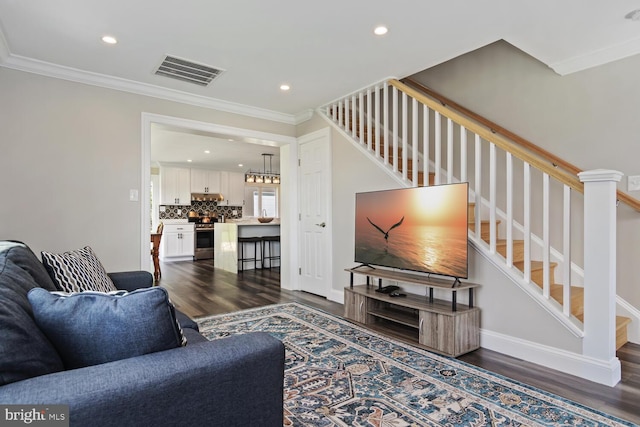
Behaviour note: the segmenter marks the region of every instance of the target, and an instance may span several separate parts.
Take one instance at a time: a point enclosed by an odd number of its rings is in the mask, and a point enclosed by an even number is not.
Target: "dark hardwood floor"
[[[162,277],[159,284],[167,289],[175,306],[188,315],[195,318],[209,315],[225,313],[273,304],[296,301],[341,316],[344,310],[342,305],[305,292],[281,290],[279,286],[280,276],[279,269],[265,270],[248,270],[238,275],[214,269],[211,261],[185,262],[161,263]],[[617,352],[622,364],[622,380],[617,386],[612,388],[597,384],[560,372],[485,349],[480,349],[457,358],[463,361],[552,393],[640,425],[640,345],[627,344]]]

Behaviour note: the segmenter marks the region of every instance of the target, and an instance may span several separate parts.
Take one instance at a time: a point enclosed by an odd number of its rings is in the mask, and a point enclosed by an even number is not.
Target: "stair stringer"
[[[507,277],[576,337],[583,337],[582,323],[573,316],[568,317],[563,313],[562,306],[553,299],[544,297],[540,288],[535,283],[524,281],[524,274],[515,267],[508,268],[503,257],[497,253],[491,253],[489,246],[486,242],[476,238],[475,233],[469,231],[469,240],[482,256],[499,269]],[[319,108],[318,113],[322,117],[361,153],[372,161],[392,178],[402,187],[413,187],[412,181],[402,177],[402,173],[394,171],[392,164],[385,164],[382,158],[377,156],[361,142],[353,138],[351,134],[343,129]],[[430,160],[431,170],[446,177],[446,170],[435,171],[435,166]],[[469,194],[475,198],[475,194],[471,188]],[[482,204],[488,204],[487,200],[482,199]]]

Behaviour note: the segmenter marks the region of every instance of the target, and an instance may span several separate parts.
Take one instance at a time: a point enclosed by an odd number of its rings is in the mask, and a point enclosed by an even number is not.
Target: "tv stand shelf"
[[[473,306],[473,292],[479,285],[462,283],[452,287],[452,281],[430,278],[415,274],[363,267],[355,269],[347,269],[351,274],[350,286],[345,288],[345,317],[379,331],[396,337],[436,352],[455,357],[479,348],[479,308]],[[422,285],[428,287],[428,295],[424,296],[409,293],[404,297],[392,297],[387,294],[376,292],[376,287],[371,282],[371,277],[380,279],[377,288],[381,287],[381,279]],[[460,304],[455,297],[460,290],[469,290],[469,304]],[[440,289],[451,293],[451,299],[439,299],[433,297],[433,289]],[[354,275],[366,276],[366,284],[354,285]]]

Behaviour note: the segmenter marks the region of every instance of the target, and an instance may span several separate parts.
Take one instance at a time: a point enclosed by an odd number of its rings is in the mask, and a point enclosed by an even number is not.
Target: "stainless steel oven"
[[[195,223],[194,256],[194,260],[210,259],[214,258],[214,223]]]

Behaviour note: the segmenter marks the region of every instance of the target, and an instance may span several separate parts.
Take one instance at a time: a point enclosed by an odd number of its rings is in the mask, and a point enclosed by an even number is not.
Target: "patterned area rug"
[[[285,426],[353,426],[386,427],[427,426],[629,426],[635,425],[553,395],[450,358],[440,356],[390,339],[335,316],[300,304],[289,303],[198,319],[201,331],[209,340],[252,331],[266,331],[284,342],[286,349],[284,412]]]

